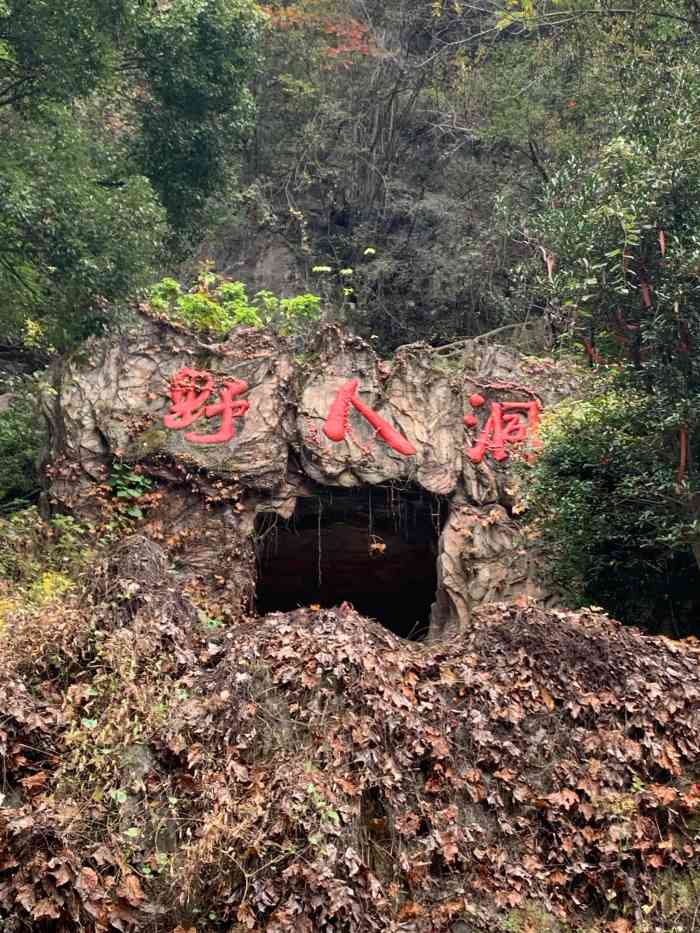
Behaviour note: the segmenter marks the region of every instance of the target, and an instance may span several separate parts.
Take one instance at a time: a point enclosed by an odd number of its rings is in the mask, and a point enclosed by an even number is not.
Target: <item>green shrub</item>
[[[227,280],[211,271],[205,266],[192,290],[186,293],[175,279],[166,277],[153,287],[150,294],[150,304],[153,309],[196,330],[208,332],[222,339],[236,326],[268,327],[283,335],[301,334],[309,324],[319,319],[321,312],[321,299],[314,294],[304,294],[290,298],[279,298],[269,291],[259,291],[250,301],[244,282]]]
[[[90,529],[68,515],[56,515],[49,522],[44,522],[34,506],[16,511],[10,518],[0,518],[0,580],[34,596],[44,596],[69,589],[65,582],[78,575],[90,560],[93,553],[93,543],[90,537]]]
[[[653,630],[686,635],[692,628],[692,617],[698,606],[697,596],[700,574],[690,546],[697,533],[692,504],[695,498],[687,475],[679,485],[678,425],[654,396],[607,387],[599,396],[562,405],[543,422],[544,450],[535,464],[527,469],[527,505],[552,559],[554,577],[572,605],[596,603],[623,621]]]
[[[39,486],[37,463],[40,451],[45,439],[45,431],[37,414],[35,400],[27,393],[19,393],[6,410],[0,414],[0,509],[5,511],[28,503],[38,494]]]
[[[164,212],[147,178],[125,172],[124,182],[116,186],[96,182],[120,164],[118,148],[108,132],[98,132],[101,118],[88,103],[78,108],[55,108],[36,119],[14,117],[3,131],[3,145],[0,154],[0,240],[2,244],[0,324],[4,343],[14,346],[30,345],[48,353],[72,347],[89,335],[99,333],[123,312],[127,301],[150,281],[162,258],[162,244],[167,232]]]
[[[141,472],[139,467],[133,468],[127,463],[120,461],[115,461],[112,465],[108,483],[116,500],[120,500],[114,509],[112,523],[114,527],[128,527],[129,520],[142,518],[144,514],[139,502],[154,486],[153,480]]]
[[[306,293],[290,298],[278,299],[271,291],[264,290],[257,293],[253,299],[254,306],[258,309],[265,326],[270,327],[283,335],[290,335],[303,331],[307,325],[319,319],[321,312],[321,299],[317,295]]]

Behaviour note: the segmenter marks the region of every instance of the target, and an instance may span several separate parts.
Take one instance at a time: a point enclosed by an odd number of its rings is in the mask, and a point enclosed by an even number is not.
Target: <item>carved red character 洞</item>
[[[164,418],[164,427],[175,430],[182,430],[189,427],[202,417],[211,418],[221,416],[221,423],[218,431],[210,434],[200,434],[192,431],[185,434],[185,439],[194,444],[223,444],[234,438],[236,432],[234,418],[244,416],[251,404],[247,401],[235,397],[248,390],[248,384],[241,380],[227,380],[219,391],[219,401],[211,404],[207,404],[214,389],[214,379],[209,372],[184,368],[173,376],[170,389],[171,403],[170,411]]]
[[[343,385],[339,390],[332,404],[327,418],[323,427],[323,432],[331,441],[338,442],[344,439],[348,430],[349,408],[351,404],[369,423],[378,435],[393,449],[404,456],[410,456],[416,453],[414,446],[387,422],[360,400],[357,394],[359,379],[352,379]]]
[[[500,461],[507,459],[509,455],[506,445],[520,444],[529,439],[533,447],[542,445],[538,437],[540,402],[536,400],[525,402],[493,402],[489,416],[476,442],[466,453],[475,464],[481,462],[487,452],[492,454],[495,460]],[[466,415],[464,419],[466,427],[475,427],[478,423],[475,415]],[[472,396],[471,400],[473,407],[480,407],[484,401],[480,396]]]

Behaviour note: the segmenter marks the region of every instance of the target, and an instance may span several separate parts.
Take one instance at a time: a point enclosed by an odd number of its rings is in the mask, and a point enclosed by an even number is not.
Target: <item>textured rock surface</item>
[[[131,462],[164,457],[263,489],[277,488],[286,474],[288,446],[281,423],[286,409],[285,394],[293,369],[291,357],[273,338],[256,330],[242,329],[228,342],[211,345],[175,328],[148,321],[141,330],[112,343],[92,341],[57,374],[56,393],[51,415],[58,451],[80,466],[85,478],[98,479],[114,455]],[[202,447],[187,443],[183,431],[165,430],[162,420],[170,405],[168,393],[172,375],[184,367],[210,371],[217,385],[232,374],[248,383],[249,414],[238,424],[235,443]]]
[[[377,486],[418,489],[447,501],[447,516],[439,539],[438,586],[431,627],[433,635],[468,623],[470,610],[480,604],[527,595],[546,600],[536,557],[512,509],[518,496],[512,474],[513,457],[529,447],[510,448],[512,456],[499,462],[489,453],[477,464],[466,454],[487,420],[491,402],[539,402],[545,409],[578,390],[576,376],[562,364],[520,356],[512,350],[468,340],[438,350],[421,344],[402,347],[391,361],[381,361],[367,343],[327,325],[296,359],[287,341],[257,330],[239,329],[225,342],[214,344],[171,325],[146,318],[130,333],[112,341],[95,341],[53,374],[55,392],[45,399],[52,440],[50,497],[58,503],[86,511],[96,484],[104,483],[115,458],[140,467],[159,481],[162,495],[145,522],[145,532],[180,545],[179,558],[191,574],[224,576],[230,607],[247,605],[254,575],[255,516],[266,511],[288,521],[301,498],[315,497],[321,488]],[[235,437],[223,444],[199,445],[188,441],[183,430],[166,430],[163,421],[171,406],[169,393],[172,376],[184,367],[211,372],[217,389],[227,378],[246,381],[249,410],[236,423]],[[332,442],[322,429],[340,387],[357,378],[357,397],[416,448],[411,456],[394,451],[354,406],[349,406],[345,439]],[[197,431],[216,431],[219,419],[199,420]],[[473,413],[477,424],[465,431],[464,416]],[[469,405],[476,393],[485,400],[478,410]]]
[[[302,377],[297,418],[298,449],[305,473],[319,482],[349,486],[393,481],[416,482],[428,491],[439,494],[451,494],[456,488],[460,475],[463,422],[460,379],[461,359],[451,371],[438,365],[428,348],[420,346],[401,348],[390,363],[381,361],[363,341],[328,329],[319,336],[317,356],[312,354],[306,377]],[[324,436],[321,429],[337,391],[351,376],[359,379],[359,393],[363,401],[391,423],[400,427],[401,432],[416,449],[416,456],[403,457],[380,440],[373,438],[373,429],[357,412],[350,412],[348,440],[334,444]]]

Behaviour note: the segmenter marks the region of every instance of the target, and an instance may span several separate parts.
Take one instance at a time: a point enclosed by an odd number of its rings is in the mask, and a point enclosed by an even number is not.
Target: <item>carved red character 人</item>
[[[348,428],[349,408],[351,404],[368,421],[378,435],[395,451],[405,456],[414,455],[416,451],[412,444],[381,417],[361,401],[357,394],[359,379],[352,379],[343,385],[339,390],[332,404],[323,428],[324,433],[331,441],[338,442],[345,438]]]
[[[490,452],[496,461],[505,460],[509,455],[506,445],[522,443],[529,438],[532,446],[541,446],[538,437],[540,401],[534,400],[527,402],[493,402],[489,416],[475,444],[467,452],[470,459],[477,463],[482,461],[486,453]],[[464,422],[467,427],[475,427],[478,421],[473,414],[465,415]],[[474,395],[470,400],[475,405]],[[477,407],[484,403],[482,399]]]
[[[182,430],[190,426],[202,417],[210,418],[221,416],[221,423],[218,431],[211,434],[201,434],[194,432],[186,432],[185,439],[195,444],[220,444],[228,442],[235,436],[235,418],[244,416],[251,404],[247,401],[235,397],[248,390],[248,384],[241,380],[227,380],[219,391],[219,401],[212,404],[207,404],[214,389],[214,380],[209,372],[184,368],[173,376],[170,389],[171,403],[170,411],[164,418],[164,427],[176,430]]]

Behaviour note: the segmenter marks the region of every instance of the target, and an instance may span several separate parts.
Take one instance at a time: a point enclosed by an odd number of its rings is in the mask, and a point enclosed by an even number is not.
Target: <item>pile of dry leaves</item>
[[[406,643],[347,608],[299,611],[225,626],[173,595],[171,583],[147,591],[135,568],[131,579],[112,580],[85,610],[84,669],[63,674],[55,636],[40,676],[6,662],[0,678],[0,734],[5,796],[0,813],[0,916],[12,930],[231,930],[353,933],[500,930],[499,918],[535,902],[563,924],[595,910],[611,930],[628,933],[648,915],[658,874],[695,865],[700,849],[700,647],[642,636],[594,612],[552,612],[532,606],[493,606],[477,614],[470,632],[438,646]]]

